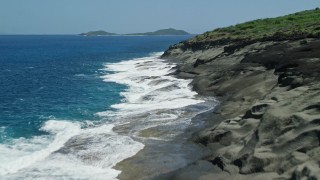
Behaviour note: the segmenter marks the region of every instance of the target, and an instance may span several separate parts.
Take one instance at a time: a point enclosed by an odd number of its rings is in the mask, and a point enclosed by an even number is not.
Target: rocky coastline
[[[194,134],[192,140],[201,146],[205,147],[210,151],[208,155],[184,168],[159,177],[159,179],[285,179],[320,179],[320,148],[319,144],[320,132],[320,39],[294,35],[286,38],[270,38],[263,40],[252,41],[234,40],[199,41],[192,39],[172,46],[163,54],[162,58],[179,63],[176,75],[182,78],[193,78],[192,85],[194,90],[203,95],[215,96],[222,102],[210,116],[213,125]]]

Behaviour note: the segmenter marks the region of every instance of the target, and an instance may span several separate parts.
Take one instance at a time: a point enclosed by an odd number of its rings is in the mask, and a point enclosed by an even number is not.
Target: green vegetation
[[[79,35],[88,36],[101,36],[114,35],[118,35],[114,33],[110,33],[105,31],[99,30],[101,31],[91,31],[86,33],[82,33]]]
[[[177,30],[172,28],[167,28],[169,29],[162,29],[157,31],[151,32],[142,33],[138,33],[126,34],[129,35],[188,35],[189,33],[185,31],[181,30]]]
[[[215,29],[215,30],[199,35],[189,41],[216,41],[220,40],[241,41],[248,41],[267,40],[276,39],[280,40],[291,39],[297,39],[311,37],[320,37],[320,12],[319,8],[315,8],[317,9],[304,11],[284,16],[273,18],[260,19],[243,23],[228,27]]]

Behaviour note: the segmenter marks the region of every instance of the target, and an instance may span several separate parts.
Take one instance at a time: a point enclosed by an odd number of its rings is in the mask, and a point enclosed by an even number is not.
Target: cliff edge
[[[172,173],[161,176],[160,179],[249,179],[320,179],[320,72],[320,10],[314,9],[276,18],[259,20],[249,22],[230,27],[217,29],[172,46],[161,57],[179,63],[176,74],[182,78],[193,78],[192,87],[201,94],[215,96],[222,102],[211,116],[212,126],[205,129],[194,135],[193,141],[210,149],[211,154],[185,168]]]

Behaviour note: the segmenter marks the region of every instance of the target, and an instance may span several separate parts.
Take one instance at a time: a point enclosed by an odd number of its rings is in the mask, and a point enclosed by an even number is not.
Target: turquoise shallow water
[[[172,155],[184,147],[176,148],[169,146],[168,142],[179,136],[192,124],[191,119],[200,112],[211,108],[202,97],[198,96],[190,87],[191,79],[179,79],[171,75],[176,64],[158,58],[170,45],[191,37],[192,36],[106,36],[94,37],[72,36],[0,36],[0,179],[92,179],[113,180],[122,172],[113,168],[119,162],[135,155],[145,147],[150,149],[153,144],[161,144],[165,147],[163,152],[154,153],[154,159]],[[189,162],[183,152],[166,162],[176,169]],[[141,167],[159,167],[142,162]]]
[[[112,110],[111,105],[120,102],[121,98],[119,94],[127,87],[113,82],[103,82],[100,77],[103,72],[101,70],[105,63],[112,63],[147,56],[153,52],[163,51],[171,44],[190,38],[190,36],[116,36],[94,37],[72,36],[0,36],[0,124],[0,142],[4,142],[11,139],[22,137],[30,138],[30,137],[47,133],[38,129],[49,119],[60,119],[74,121],[107,121],[96,115],[96,113],[101,111]]]

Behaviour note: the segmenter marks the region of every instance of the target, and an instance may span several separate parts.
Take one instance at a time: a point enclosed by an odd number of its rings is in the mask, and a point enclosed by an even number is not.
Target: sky
[[[274,17],[309,9],[313,9],[320,6],[320,0],[197,0],[97,0],[0,0],[0,34],[77,34],[94,30],[104,30],[110,32],[123,34],[126,33],[147,32],[167,28],[172,28],[185,30],[193,34],[197,34],[217,28],[231,25],[259,18]]]

